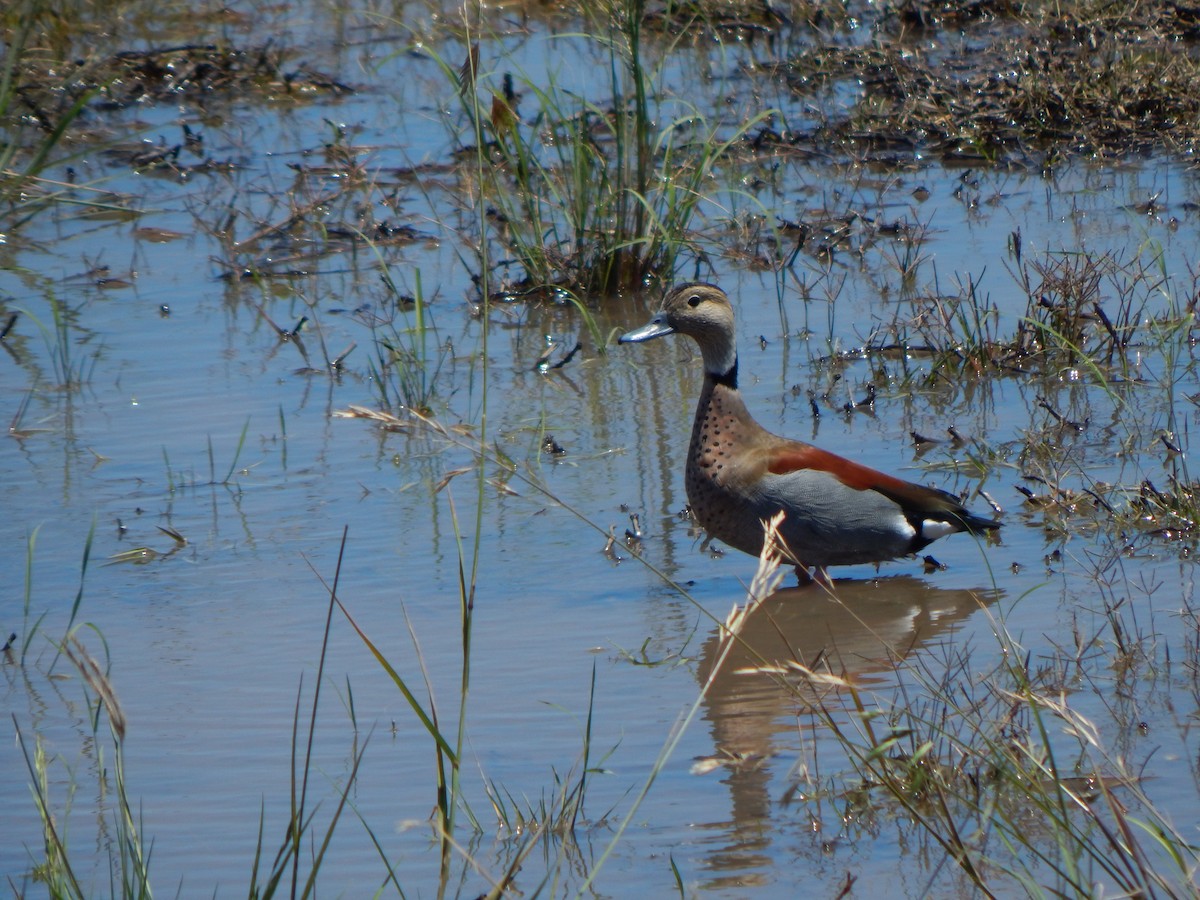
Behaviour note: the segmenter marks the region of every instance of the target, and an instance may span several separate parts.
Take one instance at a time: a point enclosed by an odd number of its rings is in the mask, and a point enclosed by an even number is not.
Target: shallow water
[[[95,784],[112,751],[93,742],[82,686],[65,659],[50,667],[77,593],[88,530],[95,529],[77,620],[88,649],[106,664],[129,723],[124,761],[157,889],[186,896],[246,890],[263,813],[271,851],[286,821],[293,714],[311,698],[342,532],[348,534],[338,594],[362,629],[424,698],[422,665],[445,723],[456,717],[461,663],[459,552],[478,560],[464,780],[482,832],[461,837],[486,873],[498,874],[518,845],[489,809],[484,782],[510,806],[539,808],[580,763],[590,703],[592,776],[574,840],[550,844],[567,864],[533,853],[517,882],[531,892],[546,872],[560,872],[556,893],[576,889],[597,863],[714,662],[716,624],[743,595],[755,561],[705,550],[683,520],[682,468],[700,373],[696,352],[683,341],[598,346],[571,307],[491,305],[485,334],[453,224],[463,202],[452,180],[397,180],[397,219],[421,232],[417,242],[385,249],[394,278],[428,297],[431,409],[441,423],[469,425],[454,441],[424,428],[398,434],[333,414],[354,404],[378,408],[369,317],[388,303],[369,250],[314,256],[301,275],[262,282],[222,280],[230,244],[215,228],[234,209],[239,237],[287,215],[287,193],[318,195],[324,187],[288,165],[322,158],[332,122],[343,123],[377,177],[424,160],[443,162],[453,143],[437,123],[450,94],[427,56],[406,53],[371,67],[392,45],[308,38],[317,60],[365,89],[347,98],[211,109],[204,130],[207,154],[240,160],[232,173],[156,179],[89,157],[77,171],[137,200],[138,216],[93,219],[63,206],[8,236],[0,251],[0,312],[20,315],[5,345],[1,415],[21,424],[0,453],[1,536],[8,548],[2,625],[22,641],[44,612],[24,666],[5,660],[6,704],[28,746],[38,734],[54,758],[50,787],[85,884],[108,890],[103,848],[112,814]],[[828,357],[875,341],[906,302],[894,244],[866,241],[826,265],[806,256],[781,278],[721,255],[712,274],[737,299],[743,392],[763,425],[956,493],[981,486],[1005,508],[1002,543],[987,548],[959,535],[930,548],[946,570],[926,573],[915,560],[839,572],[839,606],[813,590],[784,590],[753,617],[748,641],[809,660],[831,652],[864,690],[894,697],[896,655],[921,670],[969,653],[961,675],[973,684],[997,664],[992,616],[1002,616],[1036,662],[1104,628],[1106,606],[1124,597],[1151,652],[1134,672],[1080,672],[1062,688],[1135,769],[1150,760],[1154,778],[1144,788],[1186,834],[1197,825],[1186,677],[1156,665],[1194,653],[1193,564],[1169,541],[1052,528],[1015,492],[1039,442],[1075,446],[1063,484],[1161,482],[1172,464],[1157,437],[1168,426],[1185,446],[1194,411],[1191,358],[1168,365],[1152,350],[1135,360],[1128,383],[1104,392],[1083,374],[923,382],[927,358]],[[966,889],[936,846],[897,811],[881,806],[870,822],[835,795],[796,796],[847,767],[800,696],[761,676],[739,674],[727,663],[595,883],[606,897],[671,893],[677,866],[688,894],[837,892],[850,874],[858,891],[922,896]],[[1170,279],[1148,302],[1148,315],[1191,288],[1187,262],[1196,256],[1195,174],[1166,160],[1102,169],[1079,164],[1048,177],[941,168],[917,159],[899,175],[782,160],[755,208],[770,222],[829,208],[917,223],[927,231],[914,283],[931,295],[974,279],[998,310],[997,333],[1011,334],[1024,307],[1005,242],[1019,228],[1026,254],[1085,251],[1159,260]],[[439,859],[427,820],[436,798],[431,740],[346,621],[333,615],[311,791],[326,818],[359,750],[363,761],[319,881],[325,892],[364,895],[386,879],[370,828],[409,895],[436,891]],[[30,896],[42,837],[18,746],[2,742],[0,872]],[[610,337],[646,320],[657,299],[592,300],[599,333]],[[482,519],[476,535],[477,473],[469,468],[486,403],[486,433],[527,479],[486,461]],[[629,528],[631,511],[641,517],[643,560],[688,588],[687,600],[620,543],[606,556],[605,531]],[[549,59],[560,43],[513,37],[513,58],[530,71],[578,71]],[[547,334],[584,347],[563,369],[535,371]],[[908,432],[942,436],[951,424],[981,444],[915,451]],[[180,110],[136,110],[151,134],[178,129]],[[715,191],[698,231],[715,225],[741,198]],[[1056,429],[1040,402],[1091,423],[1079,436]],[[85,377],[63,390],[54,367],[64,346]],[[492,884],[469,867],[451,891],[474,897]],[[72,311],[66,341],[50,336],[53,301]],[[871,381],[879,392],[869,411],[838,412]],[[29,619],[23,618],[25,549],[34,531]],[[309,316],[299,341],[282,341],[265,317],[284,329]],[[328,376],[322,361],[354,344],[341,374]],[[127,285],[97,284],[97,262]],[[541,451],[547,433],[567,451],[556,458]],[[996,455],[990,468],[970,465],[981,447]],[[1132,208],[1162,190],[1155,215]],[[743,761],[701,774],[722,753]],[[814,420],[807,391],[826,398]],[[1174,396],[1157,387],[1176,371]],[[144,548],[141,563],[117,555]]]

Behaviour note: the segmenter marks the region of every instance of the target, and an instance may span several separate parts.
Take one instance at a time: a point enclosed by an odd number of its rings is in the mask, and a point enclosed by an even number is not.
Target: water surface
[[[349,20],[296,27],[320,64],[360,91],[298,103],[242,102],[207,111],[153,107],[112,114],[146,137],[203,126],[206,155],[236,161],[231,170],[158,178],[92,155],[74,165],[82,177],[133,199],[136,216],[92,217],[63,206],[9,235],[0,251],[0,311],[19,315],[2,361],[3,415],[21,426],[0,454],[1,535],[8,550],[3,626],[25,640],[23,560],[31,543],[30,619],[44,615],[23,666],[5,661],[5,698],[28,747],[38,735],[53,758],[49,788],[85,882],[104,894],[111,811],[96,787],[101,761],[77,673],[54,653],[80,586],[81,555],[94,528],[77,621],[86,647],[106,664],[128,721],[125,764],[158,892],[222,895],[246,890],[262,815],[271,849],[286,823],[294,710],[311,696],[342,534],[347,534],[338,594],[358,623],[414,687],[427,677],[444,723],[454,721],[462,660],[458,564],[478,559],[464,779],[482,832],[461,838],[484,871],[496,876],[518,844],[489,808],[487,786],[513,808],[552,804],[558,782],[579,766],[590,707],[592,776],[574,838],[551,845],[569,864],[533,854],[518,883],[531,891],[552,870],[573,890],[596,865],[667,740],[712,670],[718,620],[743,598],[755,561],[703,548],[685,520],[682,469],[701,372],[695,348],[681,340],[618,348],[609,338],[646,320],[658,297],[588,298],[599,342],[571,306],[492,304],[481,317],[456,223],[472,203],[452,174],[396,175],[416,163],[445,162],[454,142],[440,123],[453,94],[428,56],[373,38]],[[717,279],[737,300],[743,392],[762,424],[911,479],[973,494],[980,486],[1004,508],[1002,542],[988,548],[960,535],[930,548],[945,570],[927,572],[917,559],[838,572],[840,605],[811,589],[783,591],[755,615],[746,638],[766,654],[831,655],[865,691],[896,697],[895,659],[930,670],[961,654],[966,685],[990,672],[999,658],[992,617],[1003,617],[1034,660],[1052,661],[1082,633],[1103,643],[1112,605],[1126,603],[1148,652],[1132,672],[1080,668],[1061,688],[1130,764],[1154,768],[1145,790],[1186,834],[1197,825],[1183,679],[1158,664],[1194,653],[1193,570],[1187,546],[1130,533],[1127,545],[1074,522],[1064,531],[1014,490],[1064,457],[1063,486],[1164,481],[1173,459],[1158,441],[1166,428],[1185,444],[1194,414],[1192,362],[1146,350],[1108,391],[1070,367],[1050,376],[928,378],[929,357],[853,353],[883,340],[919,297],[953,293],[970,280],[996,309],[995,331],[1010,335],[1025,311],[1009,237],[1019,229],[1025,255],[1086,252],[1159,267],[1166,276],[1146,303],[1147,320],[1192,290],[1188,262],[1196,257],[1193,171],[1163,159],[1116,167],[1068,165],[1048,176],[943,168],[917,159],[884,176],[850,166],[786,160],[752,198],[715,188],[696,231],[716,231],[741,204],[768,223],[833,209],[906,222],[923,230],[914,279],[900,278],[901,242],[870,241],[776,274],[726,253],[678,274]],[[602,896],[667,895],[679,870],[688,894],[730,896],[837,891],[851,873],[857,890],[920,896],[964,887],[927,836],[885,805],[867,822],[825,788],[849,769],[804,698],[763,676],[738,674],[739,656],[718,677],[596,882]],[[437,890],[438,854],[427,820],[436,798],[432,743],[345,619],[334,614],[311,788],[327,816],[359,750],[363,761],[319,881],[328,894],[365,895],[386,878],[370,829],[410,895]],[[369,177],[392,186],[391,222],[413,228],[416,239],[381,249],[400,286],[429,300],[423,336],[431,413],[462,433],[391,432],[335,412],[382,405],[372,369],[378,337],[417,324],[381,287],[377,256],[365,246],[278,263],[288,278],[230,279],[243,255],[267,266],[305,241],[230,253],[237,241],[336,186],[336,177],[296,169],[328,157],[330,140],[353,146]],[[42,840],[24,761],[12,739],[4,741],[0,870],[29,897]],[[580,47],[536,25],[508,47],[529,74],[580,72],[557,55]],[[486,459],[482,518],[472,442],[480,437],[514,461],[523,478]],[[642,559],[688,590],[685,598],[620,542],[606,555],[606,530],[621,534],[639,515]],[[562,369],[535,370],[547,335],[583,349]],[[314,247],[354,204],[341,197],[311,225]],[[951,425],[970,440],[917,452],[910,431],[944,438]],[[491,883],[467,866],[455,891],[473,897]],[[841,413],[871,382],[878,392],[872,407]],[[1089,422],[1080,432],[1058,429],[1048,409]],[[1078,451],[1038,464],[1038,446]],[[339,373],[324,362],[355,344]],[[55,305],[68,324],[61,341],[52,329]],[[305,318],[298,342],[276,332]],[[81,376],[66,388],[55,365]],[[566,452],[543,452],[548,435]]]

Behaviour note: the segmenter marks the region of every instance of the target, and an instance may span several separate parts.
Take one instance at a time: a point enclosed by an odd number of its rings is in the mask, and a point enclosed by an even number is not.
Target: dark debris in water
[[[991,0],[979,2],[910,2],[850,6],[857,28],[813,32],[784,44],[788,49],[763,66],[795,93],[812,97],[822,116],[814,129],[756,134],[754,140],[811,154],[814,146],[843,151],[871,161],[898,164],[917,155],[970,164],[1007,161],[1022,165],[1046,165],[1065,155],[1123,156],[1160,151],[1194,153],[1198,138],[1194,125],[1200,115],[1200,55],[1200,6],[1176,3],[1024,5]]]
[[[1048,534],[1067,535],[1112,530],[1121,534],[1129,552],[1136,551],[1147,537],[1156,543],[1180,546],[1185,554],[1194,546],[1200,534],[1200,484],[1171,477],[1162,489],[1146,478],[1138,484],[1111,484],[1092,482],[1086,487],[1068,488],[1026,471],[1021,478],[1035,487],[1017,483],[1012,486],[1023,498],[1022,505],[1027,517],[1038,520]],[[1061,561],[1057,551],[1045,560],[1049,565]]]
[[[140,103],[177,103],[184,98],[203,105],[208,99],[238,100],[250,96],[268,100],[295,99],[318,95],[339,95],[353,92],[353,87],[301,64],[289,69],[284,51],[268,45],[243,48],[210,44],[196,44],[137,50],[127,50],[104,56],[76,59],[63,70],[36,71],[41,62],[28,58],[23,60],[22,87],[15,98],[19,106],[13,113],[32,118],[50,129],[61,116],[61,111],[91,94],[90,105],[100,110],[125,108]]]
[[[176,101],[180,95],[199,97],[225,92],[249,93],[271,98],[309,94],[344,94],[352,92],[353,88],[330,77],[302,66],[290,71],[285,68],[285,53],[270,46],[238,48],[207,44],[178,46],[158,49],[122,51],[89,67],[88,74],[103,87],[102,96],[107,102],[122,106],[148,99],[155,101]]]

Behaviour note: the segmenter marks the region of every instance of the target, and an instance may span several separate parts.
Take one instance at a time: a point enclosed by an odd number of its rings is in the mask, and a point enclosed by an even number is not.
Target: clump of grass
[[[42,335],[50,365],[49,384],[43,385],[53,390],[69,392],[77,390],[91,380],[96,365],[103,353],[103,347],[96,335],[83,326],[81,312],[85,304],[72,307],[53,290],[47,289],[44,298],[49,309],[49,322],[28,308],[20,310],[37,326]]]
[[[24,580],[24,598],[19,660],[23,666],[27,663],[29,651],[34,641],[41,632],[43,623],[50,612],[49,608],[43,611],[33,619],[33,560],[40,526],[32,531],[27,538]],[[79,586],[71,606],[67,622],[63,631],[65,638],[71,637],[84,597],[84,590],[95,534],[95,520],[93,520],[85,541],[80,568],[80,577]],[[57,652],[50,666],[51,671],[59,657]]]
[[[1112,254],[1060,253],[1033,260],[1019,274],[1029,301],[1026,316],[1014,341],[1013,352],[1023,357],[1033,356],[1050,348],[1058,351],[1063,365],[1074,365],[1084,357],[1108,368],[1123,360],[1142,323],[1148,298],[1161,289],[1161,280],[1154,271],[1143,266],[1138,260],[1126,265]],[[1117,308],[1105,309],[1106,296],[1117,297]]]
[[[855,816],[869,817],[873,808],[893,805],[935,842],[984,896],[1000,896],[1016,888],[1034,895],[1093,896],[1097,883],[1133,896],[1176,896],[1190,886],[1200,863],[1197,847],[1142,793],[1140,776],[1129,760],[1106,749],[1097,726],[1073,708],[1061,684],[1066,676],[1053,665],[1034,666],[1029,653],[997,618],[992,625],[999,642],[1000,662],[989,672],[976,676],[970,648],[955,649],[944,660],[894,664],[901,686],[894,703],[866,692],[828,656],[817,670],[791,660],[785,667],[801,680],[793,686],[846,757],[857,777],[827,789],[812,781],[796,785],[789,794],[842,796]]]
[[[689,247],[688,226],[704,195],[703,186],[732,147],[765,113],[723,134],[685,101],[677,101],[678,114],[669,114],[671,99],[654,95],[660,73],[648,64],[643,27],[645,12],[643,0],[626,0],[587,8],[595,17],[589,25],[607,56],[610,96],[603,105],[578,97],[551,78],[544,84],[484,66],[477,44],[471,43],[465,61],[457,68],[442,60],[443,71],[455,82],[465,110],[469,135],[485,145],[475,148],[486,164],[479,167],[481,202],[489,205],[485,240],[494,241],[503,252],[489,255],[514,262],[518,274],[502,280],[499,295],[555,297],[562,291],[587,294],[637,289],[672,273],[679,254]]]
[[[414,289],[412,294],[403,293],[395,282],[387,265],[381,260],[381,274],[388,294],[385,299],[387,316],[371,315],[369,320],[376,356],[368,362],[368,371],[382,406],[386,409],[408,409],[426,417],[434,414],[433,404],[441,372],[450,352],[448,345],[440,342],[423,289],[419,269],[414,274]]]
[[[931,357],[933,373],[940,369],[980,371],[1011,368],[1014,364],[1013,348],[999,338],[999,311],[988,296],[981,291],[978,278],[968,278],[956,294],[945,294],[935,287],[932,291],[914,293],[909,299],[910,316],[903,320],[898,313],[889,328],[889,339],[876,341],[868,346],[867,353],[884,353],[901,350],[910,355]]]
[[[1160,539],[1194,545],[1200,537],[1200,483],[1171,478],[1160,486],[1149,479],[1142,480],[1118,519],[1132,531],[1141,531]]]
[[[207,441],[207,450],[209,477],[207,482],[202,481],[193,471],[189,476],[182,471],[173,467],[167,449],[163,447],[162,452],[165,471],[166,490],[171,492],[188,487],[214,486],[229,486],[235,482],[235,472],[239,471],[238,464],[245,446],[250,421],[248,417],[241,431],[228,468],[221,477],[218,477],[216,455],[210,434]]]
[[[933,371],[941,370],[1056,375],[1071,368],[1085,370],[1102,386],[1115,376],[1131,377],[1137,357],[1148,350],[1156,354],[1180,339],[1179,329],[1191,320],[1194,311],[1177,303],[1159,254],[1123,260],[1113,253],[1051,252],[1027,260],[1017,248],[1012,276],[1026,299],[1026,307],[1011,333],[1005,333],[999,307],[980,287],[984,275],[968,277],[955,294],[941,292],[936,279],[933,288],[914,292],[906,298],[906,312],[898,311],[892,320],[864,350],[867,354],[900,351],[933,359]]]
[[[62,651],[75,668],[83,681],[93,735],[92,746],[97,756],[95,768],[100,774],[100,789],[110,795],[114,821],[113,839],[109,851],[109,895],[130,898],[149,898],[152,894],[149,876],[149,850],[143,844],[141,823],[127,791],[124,754],[126,721],[106,666],[101,666],[73,633],[63,642]],[[82,881],[73,864],[65,824],[69,808],[58,812],[49,787],[58,778],[49,776],[54,763],[39,737],[31,754],[19,723],[14,715],[17,739],[25,758],[35,803],[43,828],[43,859],[35,866],[34,874],[53,897],[82,898],[94,896],[93,889]],[[112,750],[111,762],[105,760],[105,743],[101,734],[102,723],[106,723]]]

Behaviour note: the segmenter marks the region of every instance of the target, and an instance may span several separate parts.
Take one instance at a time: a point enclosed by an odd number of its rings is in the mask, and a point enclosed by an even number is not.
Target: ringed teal
[[[726,293],[713,284],[687,282],[667,292],[661,311],[646,325],[620,337],[620,343],[641,342],[676,333],[691,336],[700,347],[706,373],[695,415],[685,474],[686,493],[695,518],[708,535],[749,554],[760,555],[764,539],[764,522],[781,509],[785,515],[780,530],[787,561],[795,565],[802,582],[808,575],[828,583],[827,566],[876,563],[914,554],[939,538],[957,532],[981,534],[1001,527],[999,522],[972,514],[952,494],[890,476],[812,445],[774,435],[759,425],[748,412],[737,386],[738,365],[733,310]]]

